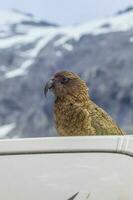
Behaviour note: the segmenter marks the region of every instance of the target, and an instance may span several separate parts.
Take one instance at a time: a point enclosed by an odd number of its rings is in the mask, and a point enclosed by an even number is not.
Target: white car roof
[[[9,140],[10,139],[0,140],[0,154],[16,154],[35,153],[48,153],[75,152],[112,152],[121,153],[133,156],[133,136],[86,136],[82,137],[78,136],[80,137],[60,137],[40,138],[19,139],[15,139]]]

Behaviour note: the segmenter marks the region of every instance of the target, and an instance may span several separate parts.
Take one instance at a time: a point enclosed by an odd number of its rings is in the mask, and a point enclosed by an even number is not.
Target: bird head
[[[44,90],[45,96],[47,95],[48,90],[52,91],[56,97],[56,98],[63,99],[71,98],[72,99],[81,100],[87,98],[88,98],[88,89],[85,82],[84,81],[80,79],[80,77],[72,72],[65,71],[61,71],[57,73],[46,83]]]

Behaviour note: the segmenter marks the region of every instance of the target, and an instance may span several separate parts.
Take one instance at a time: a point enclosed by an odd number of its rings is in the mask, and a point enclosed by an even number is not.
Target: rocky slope
[[[133,9],[127,10],[109,18],[86,23],[81,25],[66,27],[62,27],[40,20],[29,14],[22,13],[17,11],[7,12],[0,13],[0,138],[29,137],[52,136],[57,134],[54,128],[52,114],[52,104],[53,98],[50,96],[44,100],[43,89],[45,81],[55,72],[61,69],[65,69],[73,71],[79,74],[87,83],[90,89],[90,94],[93,100],[102,107],[118,122],[120,126],[130,129],[133,123],[133,19]],[[130,134],[132,130],[128,130]]]

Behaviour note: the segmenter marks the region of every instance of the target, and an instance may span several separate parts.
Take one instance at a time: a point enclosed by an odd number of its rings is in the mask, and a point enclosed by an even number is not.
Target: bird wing
[[[95,129],[96,135],[123,135],[125,134],[117,125],[112,119],[103,109],[99,107],[95,104],[92,102],[91,101],[91,105],[90,114],[92,119],[91,124],[94,129]]]

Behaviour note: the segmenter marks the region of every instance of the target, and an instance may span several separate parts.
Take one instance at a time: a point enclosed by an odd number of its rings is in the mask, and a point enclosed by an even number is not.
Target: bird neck
[[[60,103],[58,102],[67,104],[82,103],[83,104],[89,100],[89,95],[88,94],[86,95],[78,94],[80,95],[76,95],[72,94],[74,95],[67,95],[64,97],[57,97],[55,101],[55,103]]]

